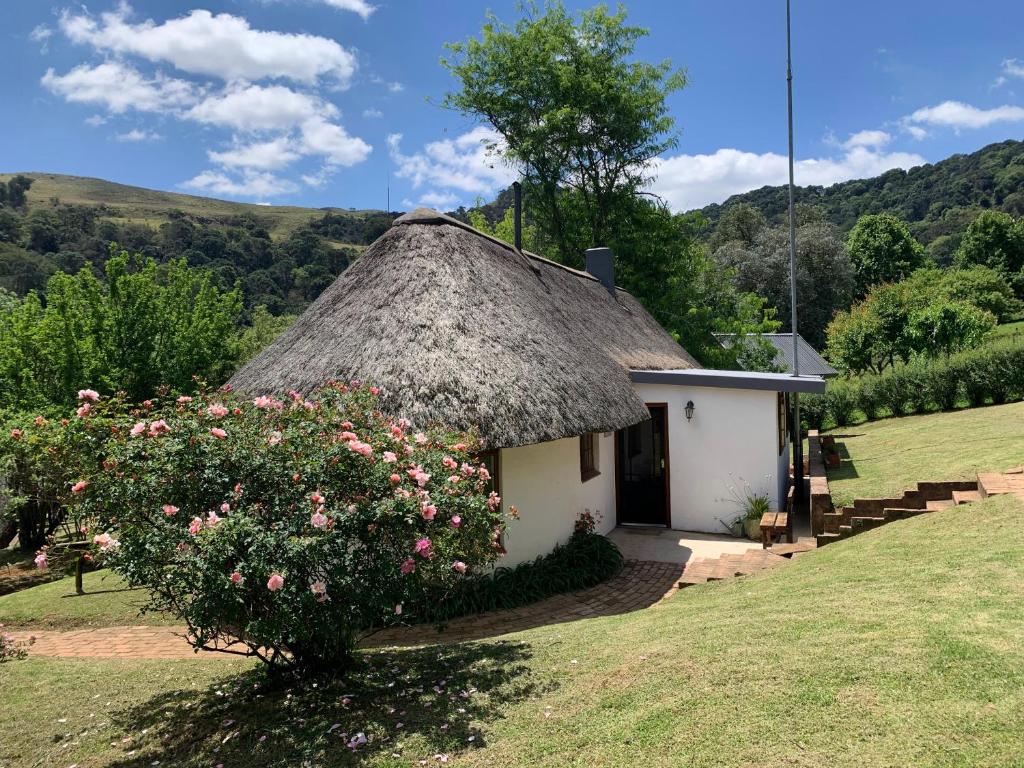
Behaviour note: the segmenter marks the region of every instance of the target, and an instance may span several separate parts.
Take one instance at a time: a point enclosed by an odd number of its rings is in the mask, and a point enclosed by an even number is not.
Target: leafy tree
[[[855,270],[859,295],[865,295],[872,285],[900,280],[925,264],[924,248],[910,233],[905,222],[890,214],[873,214],[862,217],[852,229],[847,240],[847,245]]]
[[[252,312],[249,326],[242,332],[239,342],[239,351],[237,363],[239,367],[245,364],[270,344],[293,323],[297,316],[293,315],[273,316],[264,305],[257,305]]]
[[[912,313],[907,331],[915,350],[934,356],[941,354],[948,356],[955,352],[976,346],[996,324],[996,319],[992,314],[966,301],[934,302]]]
[[[1014,219],[1011,215],[996,211],[986,211],[977,216],[967,229],[954,256],[955,263],[959,266],[983,265],[995,270],[1013,285],[1018,297],[1024,297],[1024,219]]]
[[[745,248],[753,245],[758,235],[768,226],[764,214],[752,205],[745,203],[739,203],[726,209],[708,242],[709,249],[713,252],[728,243],[733,243]]]
[[[993,314],[999,322],[1006,322],[1020,314],[1023,303],[1016,299],[1012,288],[998,271],[984,266],[973,266],[969,268],[957,268],[949,269],[927,268],[919,269],[905,281],[912,291],[922,294],[930,300],[964,301]]]
[[[514,208],[506,209],[502,218],[492,226],[481,209],[480,200],[478,206],[466,212],[466,216],[473,227],[502,241],[514,245]],[[540,252],[536,227],[524,222],[521,233],[523,249],[533,252]]]
[[[137,400],[152,396],[158,386],[166,384],[183,391],[195,387],[194,377],[222,380],[231,372],[238,354],[237,321],[242,308],[239,289],[221,293],[206,274],[189,268],[182,260],[162,264],[120,251],[107,261],[104,283],[87,269],[73,275],[58,273],[48,281],[45,306],[35,291],[5,311],[0,322],[0,389],[9,394],[9,401],[25,407],[73,403],[78,389],[93,386],[105,392],[124,390]]]
[[[824,347],[827,326],[836,310],[848,308],[852,298],[854,281],[852,265],[843,243],[833,226],[822,223],[812,223],[801,226],[797,231],[797,270],[798,312],[800,332],[814,347]],[[789,232],[787,227],[762,228],[747,247],[736,239],[714,251],[714,258],[720,264],[734,271],[734,281],[738,290],[765,297],[768,305],[776,310],[785,330],[790,328]]]
[[[559,2],[549,2],[542,9],[532,2],[525,6],[526,14],[511,27],[489,14],[480,37],[448,45],[451,56],[441,60],[460,84],[460,91],[446,94],[444,105],[490,124],[501,138],[489,147],[522,172],[528,203],[539,231],[565,263],[580,267],[585,248],[614,241],[617,214],[647,183],[649,161],[676,145],[673,117],[669,116],[665,97],[684,86],[687,78],[667,61],[651,64],[633,59],[635,46],[649,32],[627,24],[624,9],[612,14],[603,6],[583,11],[576,21]]]

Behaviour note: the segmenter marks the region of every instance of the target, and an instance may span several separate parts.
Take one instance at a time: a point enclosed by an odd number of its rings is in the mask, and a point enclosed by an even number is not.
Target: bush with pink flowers
[[[443,595],[499,557],[502,514],[485,468],[472,459],[477,447],[471,437],[433,429],[413,433],[407,422],[390,420],[376,411],[376,390],[355,384],[332,384],[310,395],[246,400],[222,391],[157,401],[133,408],[116,401],[95,402],[87,419],[102,416],[115,422],[93,470],[75,481],[74,510],[107,563],[134,585],[146,587],[152,595],[149,607],[175,614],[187,624],[196,647],[254,654],[269,664],[333,670],[345,669],[360,635],[376,627],[417,618],[414,607],[427,595]]]

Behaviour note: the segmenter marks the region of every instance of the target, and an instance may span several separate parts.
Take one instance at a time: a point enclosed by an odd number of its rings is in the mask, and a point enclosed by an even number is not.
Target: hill
[[[1001,210],[1019,216],[1024,214],[1024,142],[1010,140],[987,146],[971,154],[958,154],[941,161],[907,170],[895,169],[873,178],[853,180],[826,187],[816,186],[796,187],[795,202],[820,206],[828,220],[845,232],[863,215],[885,212],[893,213],[908,222],[914,234],[940,263],[945,263],[971,220],[983,209]],[[765,187],[733,196],[723,203],[706,206],[700,212],[710,221],[709,236],[724,210],[739,203],[747,203],[761,210],[770,222],[780,222],[787,212],[788,194],[786,186]]]
[[[47,173],[27,173],[19,175],[32,181],[22,196],[0,198],[0,233],[0,288],[22,295],[32,290],[43,290],[50,276],[58,271],[74,272],[89,264],[100,273],[107,259],[110,242],[161,261],[183,257],[190,265],[211,269],[222,288],[242,282],[247,306],[265,305],[274,315],[300,312],[368,245],[388,228],[397,214],[373,210],[256,205],[134,187],[98,179]],[[0,188],[10,191],[15,174],[0,174]]]
[[[29,207],[49,206],[56,202],[66,204],[99,207],[105,211],[105,217],[122,222],[156,226],[169,221],[171,212],[179,212],[205,223],[229,224],[243,217],[249,217],[259,222],[275,240],[283,238],[300,226],[328,213],[344,216],[364,217],[383,212],[377,211],[336,208],[309,208],[293,206],[277,206],[243,203],[131,186],[96,178],[47,173],[20,172],[34,181],[27,193]],[[0,181],[6,182],[18,173],[2,173]]]

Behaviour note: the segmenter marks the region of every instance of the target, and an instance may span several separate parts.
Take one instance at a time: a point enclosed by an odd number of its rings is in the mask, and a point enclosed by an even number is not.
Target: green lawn
[[[0,623],[12,627],[30,624],[34,627],[64,629],[87,627],[174,623],[159,614],[140,615],[139,610],[145,599],[145,592],[138,590],[130,590],[112,571],[100,570],[83,576],[84,595],[76,595],[72,576],[40,586],[0,596]]]
[[[854,498],[883,497],[897,495],[921,480],[973,479],[978,471],[999,471],[1024,464],[1024,402],[1004,405],[886,419],[833,430],[843,460],[840,468],[828,472],[833,499],[837,506],[851,503]]]
[[[646,611],[531,630],[499,639],[447,648],[365,654],[363,670],[348,682],[268,685],[249,663],[200,659],[184,662],[135,662],[31,659],[0,666],[4,694],[0,699],[0,766],[215,766],[392,766],[440,765],[439,754],[462,766],[832,766],[1019,766],[1024,749],[1024,531],[1019,501],[1005,497],[889,525],[800,558],[787,567],[748,578],[693,587]],[[361,731],[371,740],[354,751],[346,748],[346,736]]]

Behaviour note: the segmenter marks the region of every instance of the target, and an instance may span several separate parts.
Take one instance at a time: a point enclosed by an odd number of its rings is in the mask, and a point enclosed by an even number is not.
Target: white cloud
[[[322,77],[331,77],[341,88],[348,85],[356,69],[356,57],[333,40],[324,37],[253,29],[245,18],[223,13],[215,15],[208,10],[194,10],[186,15],[157,24],[151,19],[135,24],[128,21],[133,9],[123,2],[114,11],[103,13],[98,20],[86,12],[76,14],[65,10],[58,21],[64,33],[72,41],[91,45],[98,50],[121,54],[133,54],[154,62],[167,62],[185,72],[216,77],[229,81],[245,79],[283,78],[310,84]]]
[[[1002,72],[1004,76],[1024,79],[1024,61],[1014,58],[1003,60],[1002,67]]]
[[[362,17],[365,22],[377,8],[364,0],[321,0],[324,4],[341,10],[352,11]]]
[[[45,54],[48,52],[48,41],[53,34],[53,30],[45,24],[39,24],[30,32],[29,37],[30,40],[39,44],[41,52]]]
[[[421,196],[417,204],[419,206],[427,207],[439,210],[449,210],[455,208],[460,201],[459,195],[452,193],[432,191]]]
[[[673,156],[656,160],[650,169],[655,177],[650,190],[665,199],[674,210],[683,211],[726,200],[729,196],[769,185],[780,185],[788,182],[788,160],[786,156],[771,152],[759,154],[725,147],[712,154]],[[796,161],[794,171],[796,184],[825,186],[855,178],[871,177],[893,168],[909,168],[927,162],[917,154],[899,152],[885,153],[863,146],[854,146],[837,158],[815,158]]]
[[[372,119],[383,118],[383,112],[377,109],[365,109],[362,113],[362,117]]]
[[[221,93],[209,96],[184,113],[184,117],[203,123],[245,131],[288,130],[305,121],[318,116],[334,117],[338,111],[333,105],[309,94],[301,93],[281,85],[263,86],[253,84],[230,86]]]
[[[910,136],[916,140],[922,140],[928,137],[928,131],[918,126],[904,124],[903,128]]]
[[[323,155],[331,166],[351,166],[363,161],[368,157],[372,150],[371,146],[359,138],[350,136],[341,126],[326,121],[321,118],[315,117],[305,122],[301,128],[301,143],[303,151],[308,154]]]
[[[878,149],[891,141],[892,137],[889,133],[881,130],[862,130],[851,135],[841,146],[845,149],[849,150],[860,147]]]
[[[949,100],[935,106],[918,109],[904,119],[906,124],[922,123],[953,128],[957,130],[968,128],[983,128],[999,122],[1024,122],[1024,107],[1005,105],[984,110],[962,102]]]
[[[84,120],[86,124],[92,127],[97,127],[106,123],[109,120],[104,116],[97,114],[89,117]]]
[[[133,129],[127,132],[115,134],[116,140],[120,142],[142,142],[155,141],[161,139],[161,135],[155,132],[137,129]]]
[[[392,93],[399,93],[403,91],[405,87],[402,83],[395,81],[397,82],[388,82],[387,87],[388,91]]]
[[[214,164],[233,169],[249,169],[263,171],[278,170],[291,164],[301,156],[287,137],[279,137],[269,141],[246,144],[237,144],[232,149],[220,152],[208,151],[208,157]]]
[[[232,197],[268,197],[297,191],[297,186],[292,182],[269,173],[245,173],[239,178],[233,178],[224,173],[207,170],[180,185],[184,188],[207,193]]]
[[[187,81],[165,77],[159,73],[149,79],[130,66],[117,62],[106,62],[95,66],[79,65],[64,75],[57,75],[51,67],[40,80],[46,88],[70,102],[100,104],[115,113],[123,113],[130,109],[154,112],[167,112],[192,102],[196,96],[195,86]]]
[[[486,194],[508,186],[516,177],[516,173],[499,157],[487,150],[488,145],[497,143],[501,137],[492,129],[479,127],[455,138],[432,142],[425,145],[422,151],[409,155],[402,154],[400,146],[402,134],[390,134],[387,139],[391,157],[397,167],[396,176],[410,180],[415,189],[426,183],[449,192],[453,190],[473,194]]]

